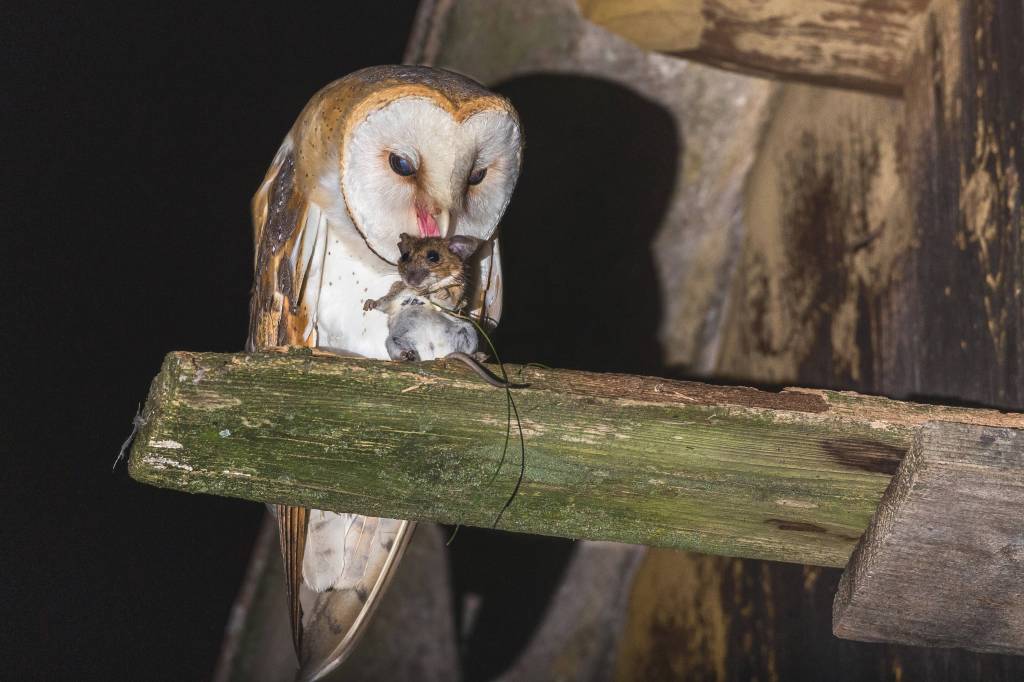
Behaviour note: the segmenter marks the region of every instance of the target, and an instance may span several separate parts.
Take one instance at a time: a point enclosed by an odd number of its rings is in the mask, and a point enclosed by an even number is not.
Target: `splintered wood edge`
[[[843,619],[851,605],[855,593],[873,571],[877,563],[877,553],[891,533],[895,523],[897,512],[912,492],[920,470],[925,437],[923,424],[915,435],[911,446],[882,496],[875,514],[853,552],[838,585],[833,605],[833,634],[841,638],[848,634],[847,625]]]
[[[917,646],[959,647],[976,651],[1015,654],[1024,653],[1024,611],[1018,599],[1024,592],[1024,526],[1019,512],[1024,506],[1024,484],[1020,483],[1024,464],[1024,431],[951,422],[932,422],[921,426],[907,455],[882,498],[877,511],[840,580],[833,606],[833,633],[839,637],[863,641],[891,642]]]

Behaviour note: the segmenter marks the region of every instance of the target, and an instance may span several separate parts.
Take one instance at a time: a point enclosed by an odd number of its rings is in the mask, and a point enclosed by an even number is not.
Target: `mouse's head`
[[[459,235],[448,238],[434,237],[415,237],[402,233],[400,237],[399,248],[400,256],[398,264],[399,273],[405,284],[420,291],[429,290],[438,286],[446,286],[446,283],[461,284],[464,280],[466,262],[476,251],[482,242],[477,238]]]

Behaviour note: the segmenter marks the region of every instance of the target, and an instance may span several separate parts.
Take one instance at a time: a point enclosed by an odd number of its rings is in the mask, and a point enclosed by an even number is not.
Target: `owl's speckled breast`
[[[399,277],[395,267],[381,259],[372,252],[354,229],[344,226],[338,228],[329,224],[327,250],[317,316],[317,346],[330,350],[346,351],[377,359],[389,359],[385,343],[388,333],[386,316],[362,310],[364,301],[384,296]]]

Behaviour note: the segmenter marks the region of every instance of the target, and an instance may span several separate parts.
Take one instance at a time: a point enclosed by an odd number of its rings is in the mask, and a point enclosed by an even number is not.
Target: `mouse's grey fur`
[[[388,313],[388,334],[386,345],[391,360],[417,361],[442,358],[454,352],[471,355],[478,350],[477,332],[469,321],[450,316],[436,309],[422,298],[409,292],[391,303]]]

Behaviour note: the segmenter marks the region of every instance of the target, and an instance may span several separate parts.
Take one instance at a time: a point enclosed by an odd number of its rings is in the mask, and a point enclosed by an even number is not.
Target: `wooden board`
[[[888,395],[928,395],[1014,409],[1024,408],[1024,206],[1021,189],[1024,165],[1024,47],[1020,34],[1024,21],[1024,5],[1018,0],[935,1],[929,9],[919,42],[915,46],[906,98],[905,145],[901,148],[915,235],[898,282],[879,307],[881,338],[890,337],[882,352],[879,390]]]
[[[928,3],[924,0],[799,0],[577,0],[584,17],[646,48],[752,73],[897,95],[903,87],[912,36],[922,12]]]
[[[871,393],[1024,408],[1024,314],[1020,192],[1022,121],[1021,2],[933,3],[912,50],[919,61],[903,101],[788,84],[755,170],[747,214],[749,240],[734,288],[719,369],[734,379],[848,388]],[[669,672],[632,677],[639,680],[703,677],[700,666],[716,665],[720,680],[775,679],[819,680],[825,668],[836,682],[903,679],[954,682],[1015,682],[1024,678],[1024,657],[838,639],[831,635],[831,608],[840,572],[737,560],[722,564],[723,578],[701,582],[690,602],[706,605],[700,622],[721,623],[718,640],[687,658],[669,643],[691,636],[685,625],[694,615],[667,595],[637,617],[637,629],[654,642],[649,655],[629,661],[639,669]],[[658,577],[639,589],[666,583],[692,564],[717,562],[712,556],[654,564]],[[773,173],[781,192],[760,192]]]
[[[950,423],[925,424],[883,498],[878,511],[842,577],[834,605],[834,631],[837,636],[855,640],[895,642],[925,646],[958,647],[979,651],[1024,654],[1024,433],[1012,430]]]
[[[845,564],[918,426],[928,420],[954,420],[1023,428],[1024,415],[906,403],[848,393],[793,388],[778,393],[638,376],[529,368],[521,373],[529,387],[515,390],[527,448],[524,483],[500,527],[511,531],[692,549],[708,553],[835,566]],[[393,363],[298,352],[230,355],[179,352],[170,354],[152,387],[144,412],[145,423],[132,450],[130,473],[138,480],[164,487],[329,510],[491,527],[515,484],[520,471],[515,440],[496,479],[506,433],[506,393],[487,384],[460,363]]]

